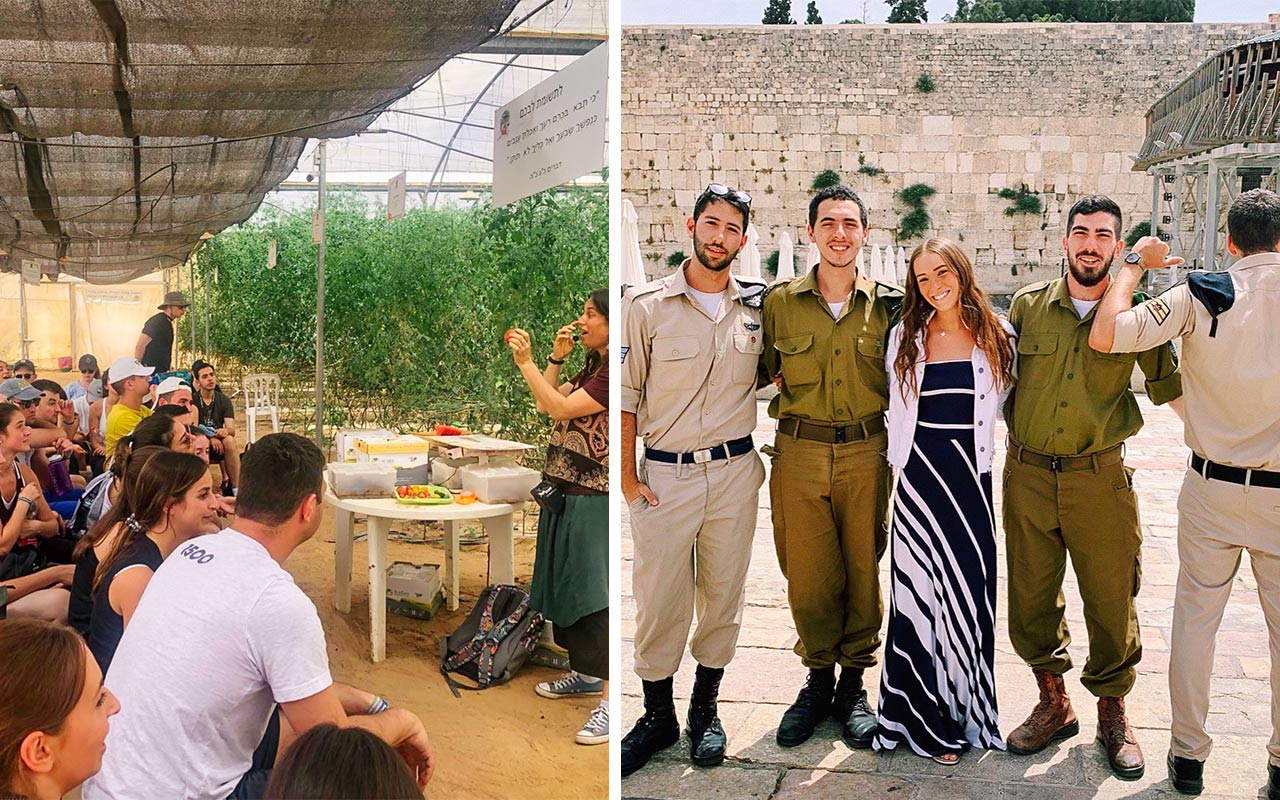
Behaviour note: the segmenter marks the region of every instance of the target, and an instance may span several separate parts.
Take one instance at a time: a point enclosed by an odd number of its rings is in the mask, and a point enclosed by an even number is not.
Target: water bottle
[[[72,491],[72,484],[68,467],[61,454],[54,454],[48,457],[48,465],[53,491],[56,496],[62,496]]]

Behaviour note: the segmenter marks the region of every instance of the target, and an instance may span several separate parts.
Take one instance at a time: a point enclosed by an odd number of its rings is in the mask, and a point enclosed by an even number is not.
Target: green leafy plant
[[[936,194],[936,189],[932,186],[921,182],[904,188],[896,194],[897,199],[909,209],[901,219],[898,234],[900,239],[911,239],[920,237],[930,228],[931,221],[925,205],[926,200]]]
[[[776,278],[778,271],[780,257],[780,253],[777,251],[773,251],[765,260],[765,267],[770,279]]]
[[[500,422],[505,437],[545,444],[550,426],[537,412],[525,384],[503,344],[503,331],[514,326],[529,331],[538,352],[548,349],[558,327],[579,316],[589,292],[608,285],[608,198],[603,194],[577,191],[568,193],[545,192],[495,210],[483,202],[467,208],[414,209],[398,220],[387,222],[385,207],[352,193],[332,193],[329,198],[325,279],[325,389],[327,426],[386,426],[415,431],[438,422],[474,427]],[[209,317],[210,347],[205,353],[203,325],[198,326],[199,351],[216,362],[225,386],[235,386],[244,372],[272,372],[282,377],[281,404],[286,428],[305,431],[314,419],[315,367],[316,247],[310,241],[310,215],[265,207],[247,223],[221,232],[201,249],[197,265],[197,286],[216,274],[209,303],[201,291],[189,312],[199,320]],[[277,266],[265,270],[267,244],[277,241]],[[180,325],[182,341],[190,349],[190,328]]]
[[[1012,201],[1010,206],[1003,211],[1006,216],[1013,216],[1019,214],[1026,214],[1039,215],[1042,210],[1042,203],[1038,194],[1028,189],[1024,184],[1016,189],[1008,188],[1001,189],[997,195],[1003,199]]]
[[[922,73],[917,79],[915,83],[916,90],[922,93],[927,94],[933,92],[936,87],[934,81],[928,73]]]
[[[1151,235],[1151,227],[1149,221],[1143,221],[1134,225],[1125,236],[1124,239],[1126,246],[1131,248],[1136,244],[1139,239]]]
[[[829,187],[839,185],[841,181],[841,176],[835,170],[827,169],[816,174],[811,184],[811,190],[816,192]]]
[[[666,257],[666,265],[673,267],[677,267],[681,265],[687,257],[685,253],[677,250]]]

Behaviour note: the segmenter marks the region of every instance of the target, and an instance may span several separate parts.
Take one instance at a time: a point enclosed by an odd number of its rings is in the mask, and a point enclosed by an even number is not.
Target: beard
[[[1093,287],[1103,281],[1108,275],[1114,259],[1114,254],[1108,256],[1098,253],[1083,251],[1073,256],[1068,253],[1068,268],[1075,281],[1084,287]],[[1077,258],[1082,255],[1091,255],[1100,258],[1102,263],[1093,271],[1077,262]]]
[[[695,230],[693,239],[695,254],[699,262],[706,268],[712,271],[719,272],[728,268],[736,256],[738,250],[731,250],[727,245],[719,245],[725,251],[725,255],[717,258],[707,253],[707,244],[700,240]]]

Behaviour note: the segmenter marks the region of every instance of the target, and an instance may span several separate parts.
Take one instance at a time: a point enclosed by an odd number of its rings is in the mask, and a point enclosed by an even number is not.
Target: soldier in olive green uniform
[[[770,403],[769,414],[778,420],[769,487],[776,549],[788,586],[788,597],[799,640],[794,648],[810,671],[807,682],[777,728],[778,744],[794,747],[810,738],[818,721],[833,714],[850,746],[870,748],[876,721],[862,686],[863,670],[875,664],[882,614],[877,565],[887,545],[886,523],[890,483],[884,415],[888,405],[884,350],[888,330],[896,320],[903,293],[858,274],[854,261],[866,237],[867,208],[852,190],[839,186],[821,191],[810,201],[809,233],[822,255],[817,268],[785,285],[775,285],[766,296],[764,312],[765,366],[770,375],[781,375],[780,394]],[[834,668],[838,662],[842,668],[838,687]]]
[[[746,238],[750,196],[713,183],[699,196],[688,224],[695,251],[672,276],[627,291],[623,304],[621,406],[622,451],[621,488],[629,506],[634,554],[632,581],[636,605],[635,670],[643,682],[645,712],[622,742],[621,764],[624,777],[643,766],[653,754],[680,739],[673,701],[673,675],[678,671],[687,643],[698,666],[687,719],[692,763],[709,767],[723,762],[727,739],[717,715],[718,686],[737,643],[764,468],[750,438],[758,420],[755,394],[760,375],[762,283],[731,278],[727,269]],[[637,473],[636,438],[645,443],[643,469]],[[688,634],[696,611],[698,623],[690,644]]]
[[[1072,666],[1062,590],[1066,556],[1070,553],[1083,603],[1090,650],[1081,681],[1099,700],[1099,738],[1114,772],[1121,778],[1135,779],[1143,773],[1144,759],[1125,717],[1123,697],[1131,690],[1142,651],[1134,601],[1139,587],[1141,534],[1131,470],[1123,465],[1123,441],[1140,429],[1143,420],[1129,385],[1135,362],[1144,372],[1148,397],[1158,405],[1181,398],[1182,388],[1174,351],[1167,345],[1135,354],[1100,354],[1088,346],[1095,308],[1108,284],[1110,264],[1123,248],[1120,208],[1106,197],[1088,196],[1072,206],[1063,243],[1070,269],[1066,277],[1025,287],[1014,296],[1008,319],[1018,332],[1018,382],[1005,408],[1010,440],[1004,476],[1003,508],[1008,570],[1010,636],[1016,651],[1034,670],[1042,698],[1025,723],[1010,734],[1006,742],[1014,753],[1033,753],[1080,730],[1061,678]]]

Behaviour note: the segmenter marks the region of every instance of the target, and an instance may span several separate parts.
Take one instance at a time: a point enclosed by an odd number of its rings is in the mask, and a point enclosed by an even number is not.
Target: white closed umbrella
[[[638,215],[631,201],[625,198],[622,202],[621,251],[621,281],[624,286],[636,286],[647,282],[639,244]]]
[[[811,243],[808,250],[806,258],[806,271],[810,270],[819,263],[821,258],[819,249],[815,243]]]
[[[789,232],[785,231],[781,234],[779,249],[778,265],[776,279],[781,280],[792,280],[795,276],[795,271],[793,245]]]
[[[740,277],[759,280],[762,276],[761,267],[761,257],[758,245],[759,234],[754,224],[749,224],[746,243],[738,255],[736,272]]]
[[[897,250],[896,267],[896,281],[899,286],[905,286],[908,275],[908,270],[906,260],[906,252],[904,248],[899,247]]]

